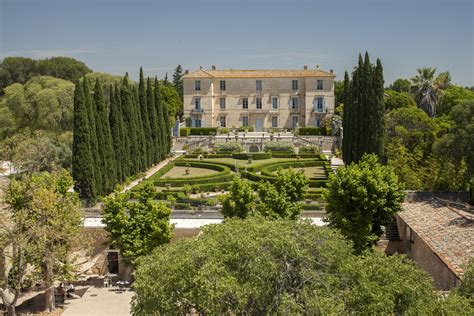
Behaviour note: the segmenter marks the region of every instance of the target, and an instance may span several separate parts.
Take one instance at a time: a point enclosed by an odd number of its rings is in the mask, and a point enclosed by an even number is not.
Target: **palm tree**
[[[418,73],[415,77],[411,78],[412,84],[411,88],[415,95],[415,100],[418,106],[427,113],[430,117],[434,117],[436,112],[436,106],[443,93],[442,90],[446,88],[450,85],[451,77],[449,72],[442,72],[435,78],[436,68],[417,68]]]

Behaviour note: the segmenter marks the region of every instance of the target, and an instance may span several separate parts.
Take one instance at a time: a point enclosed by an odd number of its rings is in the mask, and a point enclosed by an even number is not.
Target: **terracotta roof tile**
[[[458,276],[462,275],[470,259],[474,256],[474,208],[468,205],[453,203],[437,199],[426,200],[428,201],[405,202],[403,206],[404,210],[398,214],[417,234],[421,238],[425,241],[444,263]]]
[[[330,77],[332,78],[336,76],[329,72],[324,71],[319,69],[297,70],[228,70],[207,70],[201,69],[184,75],[183,78],[287,78],[310,77]]]

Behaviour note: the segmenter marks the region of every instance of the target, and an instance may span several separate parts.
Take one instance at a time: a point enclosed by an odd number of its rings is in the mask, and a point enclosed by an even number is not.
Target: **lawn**
[[[308,167],[300,168],[296,168],[296,170],[303,170],[305,175],[309,178],[316,178],[325,177],[326,175],[324,167],[320,166],[315,166],[313,167]]]
[[[218,162],[226,163],[234,165],[237,161],[237,164],[238,168],[252,167],[260,165],[265,165],[271,163],[281,162],[285,162],[293,160],[296,161],[296,159],[288,158],[274,158],[259,160],[253,160],[249,165],[248,160],[242,160],[231,158],[206,158],[202,160],[204,161],[215,162],[220,163]],[[315,160],[312,158],[308,158],[310,159],[300,159],[301,161],[310,160]]]
[[[188,167],[180,166],[174,166],[173,168],[160,178],[183,178],[196,177],[212,175],[218,173],[218,171],[209,169],[189,167],[189,174],[186,174],[186,169],[188,169]]]

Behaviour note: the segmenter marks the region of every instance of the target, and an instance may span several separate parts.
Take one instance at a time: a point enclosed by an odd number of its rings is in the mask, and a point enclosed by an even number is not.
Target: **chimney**
[[[189,70],[185,70],[185,74],[189,74]]]
[[[308,66],[306,65],[304,65],[304,70],[307,70],[308,68]]]
[[[215,65],[211,65],[213,66],[211,67],[213,71],[216,70],[216,66]]]
[[[319,70],[319,65],[316,65],[316,69]]]
[[[330,69],[330,73],[333,74],[333,69]]]

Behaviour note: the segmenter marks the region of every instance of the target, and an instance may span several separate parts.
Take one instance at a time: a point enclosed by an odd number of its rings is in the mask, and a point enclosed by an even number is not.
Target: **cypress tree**
[[[121,108],[123,117],[124,125],[124,132],[126,140],[128,146],[125,147],[125,153],[126,165],[124,169],[126,177],[136,173],[140,170],[138,169],[137,156],[139,151],[136,122],[134,112],[134,108],[131,89],[128,83],[128,78],[129,77],[125,76],[122,84],[120,92]]]
[[[90,143],[89,118],[87,109],[85,105],[83,86],[79,80],[76,84],[74,95],[74,129],[72,151],[72,175],[75,181],[75,189],[81,198],[92,202],[96,197],[95,178],[93,164],[93,158]]]
[[[151,144],[149,153],[150,157],[150,161],[155,164],[160,160],[160,145],[161,141],[160,137],[161,133],[158,124],[158,119],[155,106],[155,98],[153,92],[152,84],[150,78],[147,78],[147,111],[149,118],[151,139],[150,144]]]
[[[351,117],[349,112],[351,107],[349,100],[350,88],[350,82],[348,74],[346,70],[344,77],[343,103],[344,108],[343,119],[343,131],[342,150],[343,160],[347,162],[350,158],[349,150],[350,138],[352,135],[351,127],[350,125],[351,121],[350,119]]]
[[[182,80],[183,74],[183,70],[181,65],[178,65],[175,70],[173,76],[173,82],[174,86],[180,97],[180,107],[178,110],[178,115],[181,117],[183,114],[183,87],[183,78]]]
[[[116,176],[114,151],[113,149],[111,131],[109,122],[108,113],[106,106],[104,93],[98,79],[96,79],[94,90],[94,101],[96,108],[97,115],[96,116],[96,122],[97,136],[100,159],[100,167],[102,171],[102,187],[104,193],[110,193],[113,189],[116,182]]]
[[[109,121],[114,154],[116,170],[115,168],[115,175],[117,182],[121,182],[125,179],[122,168],[123,168],[124,151],[123,126],[122,115],[117,100],[116,91],[112,85],[110,88],[110,102]]]
[[[143,142],[145,154],[144,161],[147,168],[153,163],[152,158],[152,138],[148,111],[147,98],[147,93],[145,87],[145,82],[142,68],[140,67],[139,92],[139,102],[140,108],[141,120],[143,127]]]
[[[171,125],[168,108],[168,104],[165,102],[160,102],[162,103],[161,108],[162,106],[163,115],[165,123],[165,135],[166,139],[165,143],[166,145],[165,150],[166,148],[166,154],[170,153],[171,147]]]
[[[135,173],[146,170],[146,155],[145,150],[144,139],[143,124],[141,118],[140,107],[137,87],[133,84],[131,87],[133,110],[133,117],[135,121],[136,129],[137,140],[138,150],[138,154],[135,158],[136,169]]]
[[[384,99],[384,89],[383,68],[380,60],[378,57],[374,71],[373,81],[374,93],[374,98],[373,113],[372,117],[373,121],[374,136],[373,141],[372,150],[377,156],[382,157],[383,155],[383,150],[384,130],[384,116],[385,112]]]
[[[160,160],[164,159],[167,153],[167,147],[168,147],[167,143],[166,124],[164,116],[163,108],[161,104],[160,92],[158,80],[155,76],[154,90],[155,102],[155,106],[157,114],[157,119],[159,130],[159,135],[160,141],[159,145],[160,151]]]
[[[131,163],[130,158],[130,146],[131,148],[130,142],[129,135],[126,129],[126,125],[124,120],[124,116],[122,108],[121,89],[116,82],[115,89],[115,101],[119,110],[120,116],[120,136],[122,140],[122,159],[121,161],[123,178],[122,181],[124,181],[130,174],[130,167]]]
[[[102,184],[103,172],[101,168],[100,161],[100,157],[98,143],[96,123],[96,118],[97,114],[95,106],[91,97],[88,80],[85,76],[83,79],[83,85],[85,105],[88,113],[89,123],[90,141],[90,145],[92,153],[93,160],[93,164],[95,179],[95,186],[97,195],[101,195],[104,193]]]
[[[374,153],[381,157],[383,149],[384,116],[383,89],[383,70],[380,60],[377,60],[377,65],[374,67],[370,62],[369,54],[366,52],[364,60],[359,53],[358,65],[352,75],[352,82],[349,82],[349,77],[345,78],[344,97],[344,127],[343,152],[343,157],[346,164],[359,161],[364,153]]]

